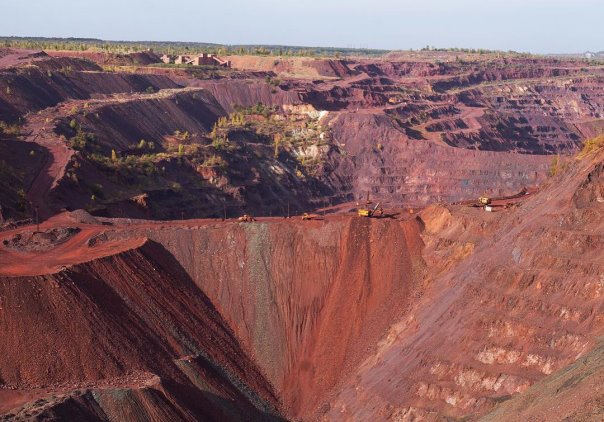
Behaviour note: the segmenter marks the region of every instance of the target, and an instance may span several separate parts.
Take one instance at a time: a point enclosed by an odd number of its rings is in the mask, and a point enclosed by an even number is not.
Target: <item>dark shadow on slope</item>
[[[198,288],[175,258],[161,245],[148,240],[142,247],[80,266],[63,274],[75,283],[71,290],[75,296],[88,296],[77,299],[83,308],[94,309],[94,314],[85,324],[84,328],[101,333],[111,333],[111,338],[97,338],[98,344],[104,344],[114,353],[96,358],[107,360],[107,368],[101,376],[106,377],[134,371],[143,371],[157,374],[172,396],[171,403],[186,410],[197,418],[217,415],[215,420],[266,420],[266,415],[272,415],[278,421],[280,402],[271,385],[241,347],[233,332],[206,295]],[[222,399],[209,400],[206,396],[207,390],[222,393]],[[66,340],[56,339],[60,345]]]

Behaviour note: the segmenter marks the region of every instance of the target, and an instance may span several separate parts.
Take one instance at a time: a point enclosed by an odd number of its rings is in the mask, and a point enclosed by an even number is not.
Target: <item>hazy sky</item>
[[[150,40],[193,41],[232,44],[271,44],[317,46],[359,47],[393,49],[420,48],[427,45],[442,47],[468,47],[536,52],[537,53],[599,51],[604,50],[604,0],[323,0],[299,0],[294,2],[273,0],[94,0],[0,0],[0,35],[63,37],[87,37],[114,40]]]

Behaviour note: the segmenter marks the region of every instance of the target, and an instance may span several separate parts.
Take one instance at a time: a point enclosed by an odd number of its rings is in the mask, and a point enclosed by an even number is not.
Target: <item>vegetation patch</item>
[[[578,155],[579,160],[580,159],[584,158],[601,149],[604,147],[604,135],[600,135],[596,137],[589,139],[584,142],[583,147],[581,151]]]

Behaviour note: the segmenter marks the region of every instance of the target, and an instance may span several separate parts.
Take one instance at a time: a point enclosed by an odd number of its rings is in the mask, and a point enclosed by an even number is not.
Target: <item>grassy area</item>
[[[583,147],[581,151],[577,157],[581,159],[586,157],[597,151],[601,150],[604,146],[604,135],[600,135],[596,137],[589,139],[584,142]]]

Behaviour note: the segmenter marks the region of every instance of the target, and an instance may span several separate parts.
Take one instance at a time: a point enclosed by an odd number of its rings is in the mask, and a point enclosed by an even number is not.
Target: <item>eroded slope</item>
[[[228,326],[205,295],[195,286],[175,260],[161,246],[141,239],[141,246],[123,252],[75,265],[56,273],[37,276],[5,277],[0,278],[2,313],[0,349],[3,359],[0,368],[0,378],[3,387],[0,394],[19,404],[19,397],[34,394],[52,404],[56,402],[56,396],[74,396],[77,403],[82,390],[102,389],[105,393],[94,397],[102,411],[126,419],[128,408],[121,409],[107,389],[134,389],[146,387],[150,395],[159,397],[164,404],[155,404],[148,409],[170,413],[178,408],[179,419],[194,420],[203,416],[214,419],[263,419],[278,414],[279,403],[271,387],[242,349]],[[30,413],[46,412],[49,406],[34,406]]]
[[[537,381],[570,364],[593,348],[604,330],[601,247],[604,236],[602,222],[603,209],[602,152],[595,157],[589,156],[571,166],[570,170],[549,182],[542,192],[524,201],[513,210],[485,213],[479,209],[460,207],[431,207],[421,214],[425,224],[426,258],[431,272],[423,298],[409,311],[409,317],[393,327],[389,335],[382,342],[376,355],[364,362],[359,371],[346,382],[327,414],[327,418],[373,419],[378,418],[408,420],[419,418],[431,420],[480,414],[513,395],[524,391]]]

